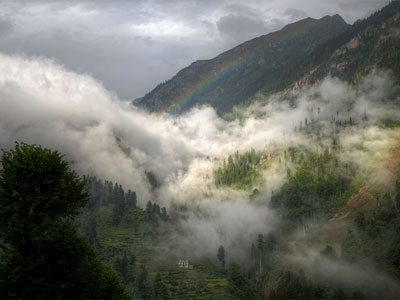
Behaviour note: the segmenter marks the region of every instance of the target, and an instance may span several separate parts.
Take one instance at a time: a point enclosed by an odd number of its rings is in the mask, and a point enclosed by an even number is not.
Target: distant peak
[[[289,31],[302,31],[314,26],[317,26],[321,24],[334,23],[338,25],[348,25],[340,15],[336,14],[332,16],[328,15],[323,17],[319,19],[308,17],[287,25],[283,27],[282,32]]]
[[[335,21],[340,23],[347,24],[343,18],[338,14],[336,14],[332,16],[329,15],[325,16],[319,20],[328,20]]]

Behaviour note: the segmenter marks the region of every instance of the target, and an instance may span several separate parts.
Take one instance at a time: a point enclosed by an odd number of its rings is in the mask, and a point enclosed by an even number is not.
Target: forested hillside
[[[204,257],[197,257],[186,251],[178,241],[172,241],[175,232],[180,230],[178,224],[178,216],[170,216],[165,208],[149,201],[144,209],[138,206],[135,193],[129,190],[125,192],[120,184],[100,180],[95,177],[85,177],[86,189],[90,194],[89,202],[76,221],[80,229],[80,233],[84,235],[104,260],[111,265],[134,296],[134,299],[238,299],[236,295],[254,295],[252,284],[245,279],[241,273],[238,265],[227,266],[225,271],[211,259]]]
[[[139,208],[134,191],[125,192],[120,185],[90,177],[85,178],[86,188],[91,194],[89,203],[78,219],[80,230],[108,263],[113,266],[136,299],[301,299],[354,298],[392,296],[398,292],[397,286],[389,278],[385,289],[382,285],[362,282],[357,279],[350,285],[343,284],[337,272],[348,272],[365,264],[369,268],[376,263],[391,276],[400,279],[400,269],[398,264],[400,180],[395,181],[393,192],[385,192],[370,186],[370,177],[358,163],[344,160],[343,155],[349,151],[341,141],[344,132],[371,124],[367,115],[357,115],[341,118],[335,115],[331,121],[311,119],[297,125],[298,134],[316,140],[313,150],[308,147],[298,146],[281,149],[271,148],[260,152],[253,149],[244,153],[237,152],[222,160],[214,171],[213,176],[217,189],[234,189],[250,191],[247,201],[258,203],[259,209],[273,209],[281,218],[279,226],[273,231],[253,233],[254,237],[249,244],[239,246],[247,248],[246,256],[236,260],[230,256],[234,249],[227,245],[216,248],[214,257],[203,256],[187,250],[184,245],[185,235],[180,226],[181,219],[188,208],[172,207],[172,213],[154,203],[148,202],[145,208]],[[279,189],[272,190],[270,202],[265,203],[265,176],[279,170],[287,180]],[[386,119],[377,125],[393,137],[398,144],[398,122]],[[314,260],[302,266],[292,261],[294,253],[311,250],[319,252],[313,254]],[[352,202],[367,186],[370,190],[368,204],[359,203],[349,208]],[[398,146],[389,149],[391,156],[379,158],[373,165],[373,169],[394,157],[400,157]],[[338,270],[322,276],[319,272],[324,264],[338,265]],[[329,138],[321,138],[320,132],[325,126],[324,133]],[[398,177],[399,163],[394,171]],[[343,211],[349,210],[343,220]],[[176,232],[182,233],[177,239]]]

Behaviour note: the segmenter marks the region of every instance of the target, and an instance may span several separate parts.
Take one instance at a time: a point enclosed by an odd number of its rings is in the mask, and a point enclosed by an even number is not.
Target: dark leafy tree
[[[0,177],[0,240],[3,245],[0,260],[0,296],[7,298],[84,298],[131,299],[113,271],[99,260],[96,254],[84,238],[78,236],[76,229],[71,222],[88,200],[88,196],[84,189],[84,184],[73,170],[72,171],[60,153],[34,145],[21,144],[17,143],[14,149],[7,151],[2,150]]]

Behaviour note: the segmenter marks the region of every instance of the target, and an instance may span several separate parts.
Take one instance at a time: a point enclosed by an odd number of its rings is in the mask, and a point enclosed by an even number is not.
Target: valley
[[[264,299],[397,299],[400,294],[400,1],[391,1],[388,5],[351,25],[337,14],[318,18],[304,18],[275,31],[247,41],[208,60],[197,60],[137,100],[122,100],[89,74],[72,71],[53,58],[0,54],[0,145],[2,149],[0,175],[0,298],[165,299],[183,300]]]

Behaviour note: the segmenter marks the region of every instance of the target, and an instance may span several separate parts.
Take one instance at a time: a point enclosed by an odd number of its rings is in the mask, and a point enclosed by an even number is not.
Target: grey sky
[[[196,60],[210,58],[239,43],[260,35],[277,30],[287,24],[308,16],[318,18],[328,14],[332,15],[338,13],[349,23],[366,16],[387,4],[389,0],[250,0],[243,1],[237,0],[152,0],[148,1],[140,0],[60,0],[56,1],[36,0],[0,0],[0,52],[51,57],[75,71],[91,74],[110,90],[115,91],[122,99],[131,99],[142,96],[160,82],[167,80],[179,70]]]

